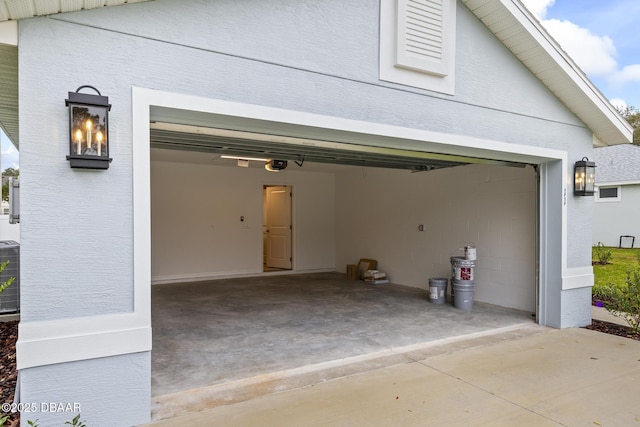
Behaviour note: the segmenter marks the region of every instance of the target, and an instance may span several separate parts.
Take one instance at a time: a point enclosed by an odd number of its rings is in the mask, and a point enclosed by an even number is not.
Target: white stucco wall
[[[132,86],[162,91],[422,130],[476,137],[513,145],[566,151],[569,163],[591,154],[591,132],[552,95],[464,6],[458,5],[455,97],[378,81],[378,4],[377,0],[276,3],[256,0],[217,2],[157,0],[156,1],[20,21],[19,31],[21,182],[22,333],[57,349],[72,329],[96,323],[100,316],[116,316],[113,328],[127,329],[127,315],[139,320],[134,311],[134,277],[141,276],[133,261],[133,175],[142,166],[134,164],[132,153]],[[108,171],[71,171],[68,161],[66,93],[84,84],[94,84],[114,104],[110,114],[110,155],[114,159]],[[25,395],[53,399],[61,389],[68,391],[64,398],[82,400],[86,396],[102,395],[102,407],[91,407],[85,412],[88,425],[128,425],[142,422],[149,406],[137,405],[135,416],[111,422],[104,409],[122,404],[119,395],[101,394],[100,390],[119,390],[119,378],[105,373],[79,383],[73,376],[51,376],[50,372],[82,370],[84,360],[26,368],[20,382]],[[562,268],[590,266],[590,214],[583,209],[587,201],[568,196],[563,200],[560,182],[572,172],[567,168],[554,171],[552,216],[559,224],[566,203],[567,233],[566,263],[561,252],[562,236],[544,243],[548,244],[549,301],[568,301],[585,290],[562,291]],[[99,374],[102,366],[128,373],[140,353],[97,359],[128,343],[116,338],[91,352],[83,347],[77,354],[95,359],[90,366]],[[562,318],[559,306],[549,302],[551,326],[569,326],[584,320],[581,314]],[[136,375],[127,376],[133,389],[144,395],[149,377],[148,367],[140,364]],[[421,148],[423,141],[402,141],[404,148]],[[49,424],[48,414],[40,415],[41,423]],[[77,336],[93,336],[89,328]],[[25,360],[18,350],[18,362]]]
[[[21,384],[29,385],[21,389],[21,402],[36,404],[36,411],[21,413],[21,425],[27,427],[27,422],[39,420],[37,424],[43,426],[61,426],[70,421],[77,415],[89,426],[105,427],[138,425],[148,421],[151,387],[146,372],[151,370],[151,358],[149,352],[93,359],[76,362],[32,368],[21,372]],[[61,406],[72,410],[55,410]]]
[[[241,168],[170,162],[152,162],[152,281],[157,282],[173,282],[262,273],[263,266],[263,185],[291,185],[293,189],[293,252],[295,272],[326,270],[333,271],[335,267],[335,176],[329,173],[305,172],[288,169],[278,173],[269,172],[262,168]],[[245,222],[240,222],[239,217],[244,216]]]
[[[607,246],[611,246],[618,247],[620,240],[620,236],[627,235],[636,236],[636,241],[634,247],[640,247],[640,221],[638,218],[638,212],[640,212],[640,184],[622,185],[619,190],[619,200],[602,199],[602,200],[593,199],[593,216],[594,220],[593,229],[592,244],[594,245],[601,242]],[[624,239],[623,244],[624,247],[629,247],[631,243],[631,239]]]

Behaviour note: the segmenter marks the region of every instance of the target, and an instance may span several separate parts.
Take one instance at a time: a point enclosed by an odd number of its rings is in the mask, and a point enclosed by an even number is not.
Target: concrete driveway
[[[353,370],[346,369],[344,376],[323,382],[321,374],[315,385],[271,394],[247,394],[247,400],[226,405],[210,400],[209,405],[222,405],[208,409],[205,402],[200,412],[180,416],[150,424],[155,427],[180,425],[225,426],[559,426],[623,426],[640,425],[640,342],[584,329],[559,330],[530,325],[483,335],[407,348],[369,360],[351,361]]]

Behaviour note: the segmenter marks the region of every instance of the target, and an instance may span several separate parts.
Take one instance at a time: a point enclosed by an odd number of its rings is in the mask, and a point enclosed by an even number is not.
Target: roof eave
[[[629,124],[593,84],[566,53],[519,0],[461,0],[525,66],[545,84],[578,118],[584,122],[594,135],[594,145],[612,145],[630,143],[633,137],[633,129]]]
[[[18,1],[0,1],[0,22],[12,20],[26,19],[38,16],[43,16],[98,8],[116,6],[127,4],[144,2],[149,0],[108,0],[108,2],[91,0],[81,0],[72,2],[56,0],[22,0]]]

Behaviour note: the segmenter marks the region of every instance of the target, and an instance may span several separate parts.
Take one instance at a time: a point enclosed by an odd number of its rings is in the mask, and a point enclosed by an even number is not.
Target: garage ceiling
[[[299,165],[304,162],[410,170],[416,172],[452,167],[475,163],[523,166],[522,164],[453,155],[351,144],[276,135],[269,135],[250,132],[165,123],[152,123],[151,127],[150,140],[152,148],[188,151],[243,157],[278,159],[298,162]]]

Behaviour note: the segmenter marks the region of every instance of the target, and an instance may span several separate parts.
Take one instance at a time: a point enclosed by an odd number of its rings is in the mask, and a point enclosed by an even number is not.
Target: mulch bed
[[[593,330],[623,337],[640,341],[640,333],[633,334],[630,327],[607,322],[596,320],[592,320],[592,324],[585,327],[586,329]]]
[[[16,343],[18,335],[18,321],[12,321],[10,322],[0,322],[0,404],[13,402],[17,377],[16,364]],[[5,415],[10,415],[5,425],[10,426],[15,425],[19,425],[19,413],[10,414],[2,413],[1,417]]]
[[[630,327],[602,321],[592,319],[592,325],[584,327],[587,329],[594,330],[601,332],[636,340],[640,340],[640,333],[633,334]],[[602,307],[606,307],[611,300],[606,298],[598,297],[592,297],[592,305]]]

